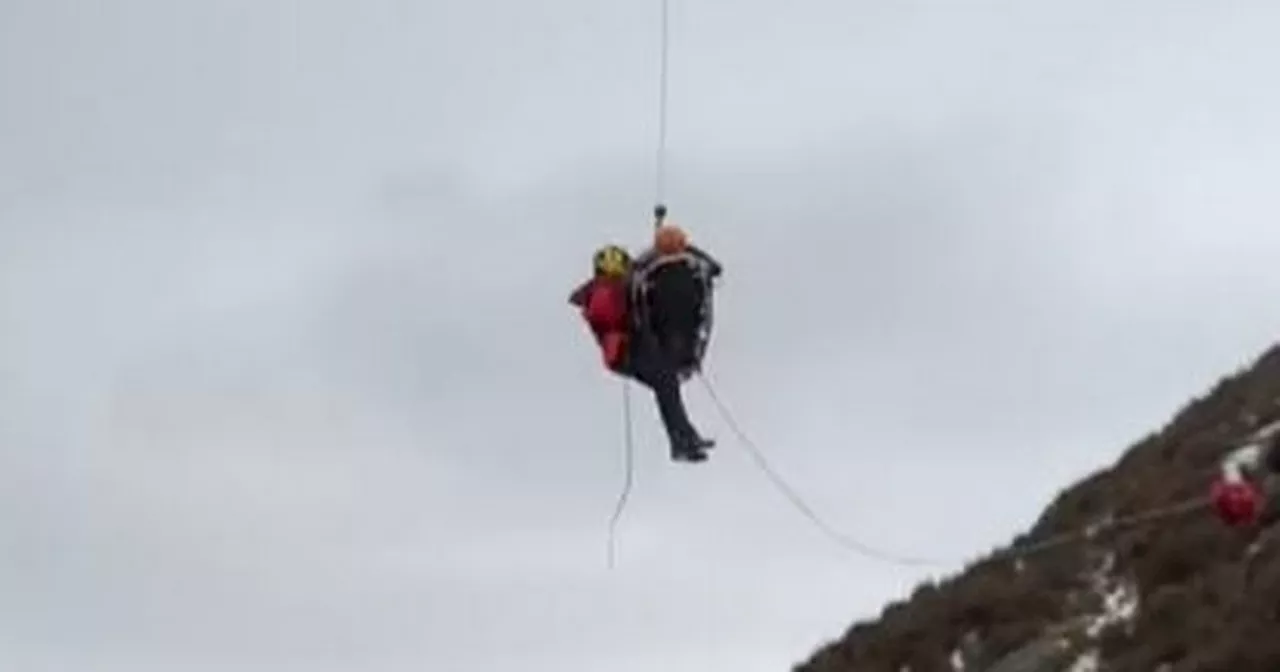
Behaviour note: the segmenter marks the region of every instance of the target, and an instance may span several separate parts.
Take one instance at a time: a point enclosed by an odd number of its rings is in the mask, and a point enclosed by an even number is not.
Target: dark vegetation
[[[1280,347],[1274,347],[1248,367],[1222,380],[1206,395],[1190,402],[1161,430],[1133,444],[1113,466],[1087,477],[1058,495],[1028,532],[945,582],[918,586],[910,598],[887,606],[877,620],[854,624],[841,638],[821,648],[792,672],[954,672],[953,659],[963,657],[966,672],[1054,672],[1067,669],[1084,652],[1095,651],[1101,672],[1280,672],[1280,526],[1269,527],[1277,512],[1269,511],[1261,526],[1247,530],[1226,529],[1209,511],[1196,511],[1154,524],[1114,529],[1088,539],[1027,555],[1020,563],[1004,553],[1089,526],[1109,515],[1121,517],[1203,496],[1222,455],[1262,426],[1280,419]],[[1088,620],[1105,609],[1097,577],[1102,567],[1113,586],[1124,581],[1134,588],[1138,605],[1132,616],[1089,633]]]

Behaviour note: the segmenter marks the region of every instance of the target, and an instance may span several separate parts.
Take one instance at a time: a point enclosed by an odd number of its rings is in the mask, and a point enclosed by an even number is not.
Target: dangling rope
[[[610,523],[608,549],[608,568],[613,569],[615,565],[616,549],[616,526],[627,504],[633,483],[634,461],[634,439],[630,393],[630,383],[624,380],[622,384],[623,394],[625,470],[625,476],[623,488],[618,500]]]
[[[709,396],[722,418],[759,468],[768,477],[783,496],[787,498],[797,511],[804,516],[828,537],[843,548],[865,556],[903,566],[943,566],[941,561],[901,556],[877,549],[837,531],[820,517],[771,466],[761,450],[742,429],[728,409],[716,393],[715,388],[705,374],[700,372],[699,376]]]

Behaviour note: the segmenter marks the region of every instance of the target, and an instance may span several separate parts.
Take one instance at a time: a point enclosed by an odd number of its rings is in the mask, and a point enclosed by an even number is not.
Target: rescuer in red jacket
[[[629,254],[620,247],[611,244],[597,251],[593,259],[593,277],[575,290],[570,297],[570,303],[580,308],[584,319],[592,331],[601,350],[604,366],[612,372],[635,379],[653,390],[661,418],[670,440],[672,459],[676,461],[701,462],[707,458],[706,450],[714,445],[713,441],[703,438],[692,425],[683,402],[677,368],[662,351],[649,331],[638,327],[633,318],[630,297],[630,278],[632,262]]]
[[[1211,502],[1218,516],[1226,523],[1233,526],[1250,526],[1260,522],[1268,503],[1268,492],[1274,490],[1280,471],[1280,432],[1273,427],[1232,450],[1220,463],[1218,476],[1213,481],[1210,493]]]

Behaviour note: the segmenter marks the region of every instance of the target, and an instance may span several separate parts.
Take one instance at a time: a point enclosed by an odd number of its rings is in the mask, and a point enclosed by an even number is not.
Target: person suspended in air
[[[638,326],[632,307],[630,285],[634,265],[631,256],[621,246],[609,245],[598,250],[593,256],[593,276],[574,290],[568,302],[578,308],[600,347],[605,369],[637,381],[653,390],[661,419],[670,441],[671,456],[674,461],[700,462],[707,459],[706,450],[714,446],[714,441],[702,437],[690,420],[681,393],[681,382],[676,365],[667,357],[650,331]]]
[[[1247,442],[1230,452],[1220,463],[1219,472],[1211,487],[1210,498],[1215,511],[1224,523],[1233,526],[1247,526],[1259,522],[1268,501],[1266,493],[1274,489],[1280,476],[1280,431]]]
[[[640,327],[651,333],[664,353],[674,362],[682,380],[700,370],[710,337],[713,282],[724,273],[721,263],[705,251],[689,242],[687,233],[676,225],[664,223],[665,209],[660,206],[656,211],[660,225],[654,231],[653,244],[636,258],[631,276],[632,303],[637,307],[636,319]]]

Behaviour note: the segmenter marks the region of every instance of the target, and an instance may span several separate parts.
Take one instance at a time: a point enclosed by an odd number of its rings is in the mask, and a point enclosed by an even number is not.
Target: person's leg
[[[702,450],[711,444],[702,439],[690,421],[682,397],[679,380],[674,370],[665,360],[649,336],[637,337],[632,346],[629,372],[636,379],[652,389],[661,419],[669,437],[673,459],[703,460],[705,455]]]
[[[691,371],[698,368],[697,345],[698,334],[696,330],[689,331],[674,329],[669,329],[658,336],[661,348],[677,371]]]

